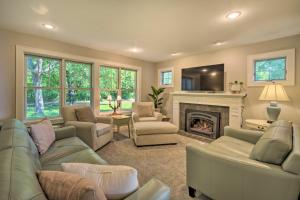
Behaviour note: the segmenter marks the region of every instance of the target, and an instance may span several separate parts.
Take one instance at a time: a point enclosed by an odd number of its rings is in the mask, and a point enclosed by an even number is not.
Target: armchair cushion
[[[274,124],[270,127],[267,130],[255,145],[251,153],[250,158],[255,159],[259,161],[280,165],[285,159],[287,155],[288,155],[292,148],[292,138],[293,136],[292,127],[290,126],[281,125],[284,123],[277,123],[279,124]]]
[[[139,117],[153,117],[154,115],[154,108],[152,104],[139,103],[141,104],[137,104],[137,112],[139,113],[137,113]]]
[[[96,123],[97,121],[91,108],[87,106],[85,107],[76,108],[75,112],[76,114],[76,118],[77,116],[78,121],[87,122],[91,122]]]
[[[77,121],[76,113],[75,112],[75,108],[77,107],[73,106],[66,106],[62,107],[62,114],[64,121],[64,122],[73,121]]]

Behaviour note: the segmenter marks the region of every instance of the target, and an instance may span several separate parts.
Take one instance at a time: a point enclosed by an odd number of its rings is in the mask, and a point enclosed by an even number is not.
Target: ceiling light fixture
[[[227,19],[232,20],[233,20],[239,17],[240,15],[241,17],[241,12],[239,11],[232,11],[230,12],[226,15],[226,17]]]
[[[224,44],[224,42],[217,42],[213,44],[216,46],[220,46]]]
[[[51,30],[53,30],[55,27],[53,25],[49,24],[42,24],[44,28]]]
[[[206,69],[202,69],[202,72],[207,72],[209,70]]]
[[[177,53],[172,53],[171,56],[178,56],[182,54],[181,52],[175,52]]]
[[[129,51],[134,53],[138,53],[143,51],[143,49],[142,48],[134,47],[132,48],[130,48]]]

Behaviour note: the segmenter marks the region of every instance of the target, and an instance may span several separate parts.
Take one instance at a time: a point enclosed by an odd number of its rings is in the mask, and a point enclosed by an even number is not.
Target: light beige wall
[[[180,90],[181,67],[191,67],[222,63],[225,63],[226,79],[226,87],[228,90],[228,83],[235,80],[246,82],[246,62],[247,55],[255,54],[279,50],[285,49],[296,48],[296,85],[294,86],[285,87],[288,94],[292,101],[287,103],[280,102],[280,106],[282,107],[280,118],[290,120],[300,125],[300,35],[295,36],[280,39],[244,46],[222,50],[180,58],[173,60],[157,63],[155,68],[167,68],[174,67],[175,79],[175,86],[171,89],[167,89],[168,92],[176,91]],[[266,119],[266,115],[265,108],[268,103],[257,100],[263,87],[246,87],[247,93],[247,97],[245,101],[245,105],[244,118],[251,118]],[[166,104],[166,109],[172,116],[172,103],[171,98]],[[156,77],[156,84],[157,82],[157,75]]]
[[[16,70],[15,59],[15,46],[20,45],[54,51],[99,59],[108,60],[114,62],[121,63],[129,65],[138,66],[142,67],[142,74],[141,99],[145,100],[150,87],[154,83],[156,72],[154,68],[154,64],[149,62],[144,61],[110,53],[95,50],[65,43],[34,36],[14,32],[0,29],[0,120],[3,119],[15,117],[15,74]]]

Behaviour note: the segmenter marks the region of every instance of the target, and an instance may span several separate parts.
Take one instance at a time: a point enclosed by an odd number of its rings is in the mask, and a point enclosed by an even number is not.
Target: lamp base
[[[281,109],[282,108],[278,107],[276,102],[271,102],[269,106],[267,108],[268,120],[268,122],[272,122],[277,120],[279,115],[281,111]]]

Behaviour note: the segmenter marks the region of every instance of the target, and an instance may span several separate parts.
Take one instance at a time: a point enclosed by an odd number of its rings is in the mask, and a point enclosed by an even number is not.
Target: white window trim
[[[295,84],[295,49],[286,49],[288,50],[283,50],[265,53],[252,55],[247,56],[247,86],[263,86],[271,82],[269,81],[255,81],[254,78],[254,66],[255,60],[264,59],[269,59],[281,57],[286,57],[286,71],[287,69],[286,76],[286,80],[276,80],[276,83],[279,83],[286,86],[294,86]]]
[[[173,67],[171,68],[166,68],[158,69],[158,85],[161,87],[174,87],[174,69]],[[171,84],[167,85],[162,84],[161,74],[164,72],[168,72],[171,71],[172,73],[172,80]]]
[[[25,120],[25,96],[24,91],[25,83],[24,79],[25,69],[24,63],[25,59],[25,54],[29,54],[52,57],[53,58],[69,60],[88,63],[92,63],[92,93],[91,104],[95,114],[98,115],[100,114],[100,109],[98,109],[100,105],[99,92],[99,66],[102,65],[117,66],[121,66],[124,68],[133,69],[137,71],[137,94],[136,101],[140,101],[141,97],[141,92],[142,68],[139,66],[135,66],[122,63],[115,62],[107,60],[102,60],[94,58],[87,57],[70,54],[42,49],[35,48],[24,46],[16,45],[16,118],[21,120]],[[64,81],[62,81],[63,85],[60,87],[64,87]],[[61,120],[61,117],[56,118]],[[63,102],[62,107],[64,104],[64,100]]]

